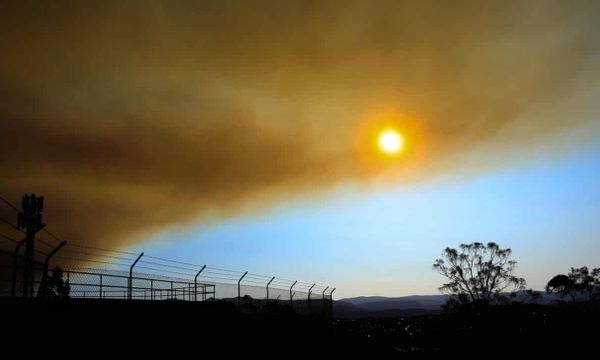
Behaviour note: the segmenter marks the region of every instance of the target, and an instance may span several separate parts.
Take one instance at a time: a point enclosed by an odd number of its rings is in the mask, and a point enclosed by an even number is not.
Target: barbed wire
[[[20,243],[21,241],[14,239],[8,236],[1,233],[0,232],[0,237],[1,237],[7,240],[11,241],[15,243]]]
[[[7,205],[11,208],[18,213],[20,210],[10,202],[4,198],[5,197],[0,196],[0,201],[4,202]]]

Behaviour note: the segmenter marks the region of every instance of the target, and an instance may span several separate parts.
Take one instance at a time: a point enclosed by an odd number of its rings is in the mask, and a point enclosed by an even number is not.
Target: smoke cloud
[[[476,174],[501,168],[536,155],[528,149],[582,128],[597,129],[593,114],[598,108],[594,100],[599,94],[599,7],[597,2],[554,2],[492,1],[488,2],[340,1],[104,1],[99,3],[55,1],[4,4],[0,19],[0,158],[2,173],[0,195],[16,202],[24,192],[47,196],[45,219],[50,229],[73,242],[119,248],[163,228],[199,221],[215,221],[305,195],[320,196],[344,183],[380,186],[383,177],[386,184],[414,183],[450,174]],[[392,124],[402,130],[407,140],[407,150],[396,159],[386,159],[372,150],[373,135],[382,126]],[[547,151],[560,153],[595,134],[588,131],[561,141],[561,146]]]

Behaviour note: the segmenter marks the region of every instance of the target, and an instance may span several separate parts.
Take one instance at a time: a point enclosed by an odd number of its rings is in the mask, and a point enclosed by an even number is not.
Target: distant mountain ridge
[[[364,309],[372,311],[388,310],[393,309],[429,309],[438,310],[447,301],[448,297],[447,295],[411,295],[413,296],[393,297],[376,296],[364,297],[358,297],[342,299],[339,301],[347,302]]]
[[[415,295],[399,297],[371,296],[365,296],[346,298],[335,301],[335,310],[336,316],[343,317],[368,317],[372,316],[377,317],[407,316],[439,313],[448,299],[448,295]],[[556,295],[543,292],[539,292],[541,296],[538,302],[542,304],[546,304],[558,299]],[[528,294],[525,292],[517,292],[516,301],[528,301]]]

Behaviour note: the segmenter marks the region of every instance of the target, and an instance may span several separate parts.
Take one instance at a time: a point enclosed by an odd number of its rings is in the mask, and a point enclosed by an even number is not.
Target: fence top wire
[[[111,253],[118,254],[134,256],[138,256],[140,254],[136,253],[128,252],[119,250],[115,250],[107,249],[99,247],[86,245],[83,245],[75,243],[69,243],[71,247],[72,246],[85,249]],[[57,239],[59,239],[60,240],[61,239],[57,237]]]
[[[224,276],[232,279],[238,281],[241,276],[241,274],[230,274],[222,272],[207,270],[209,271],[203,271],[202,275],[203,274],[210,274]]]
[[[207,269],[211,270],[216,271],[233,274],[238,275],[239,275],[238,277],[244,274],[244,271],[239,271],[223,269],[220,268],[210,267],[207,266]]]
[[[15,243],[19,243],[20,241],[13,238],[9,236],[5,235],[1,233],[0,232],[0,237],[4,239],[8,240]]]
[[[22,230],[20,229],[15,225],[11,222],[1,217],[0,218],[0,222],[1,222],[13,228],[14,229],[22,232]]]
[[[93,253],[71,249],[68,248],[68,244],[67,243],[67,247],[62,250],[61,253],[65,253],[81,255],[90,256],[94,258],[100,258],[105,259],[105,258],[117,260],[122,261],[133,261],[134,259],[127,258],[123,257],[110,255],[100,254]]]
[[[84,275],[96,275],[111,276],[127,278],[129,275],[129,271],[110,270],[98,268],[90,267],[66,267],[65,270],[72,273],[76,273]],[[153,280],[169,282],[171,281],[175,282],[186,283],[193,283],[190,279],[167,276],[156,274],[149,274],[147,273],[133,272],[133,279]],[[207,284],[204,282],[198,284],[214,285],[212,284]]]
[[[22,234],[26,233],[27,232],[22,229],[21,229],[17,226],[11,222],[1,217],[0,218],[0,222],[7,225],[13,229],[13,230],[17,231]],[[39,238],[38,236],[34,236],[34,240],[35,240],[44,245],[52,249],[56,247],[58,245],[56,244],[51,244],[48,242]]]
[[[1,201],[18,213],[20,210],[10,202],[4,198],[5,197],[0,196],[0,201]]]
[[[196,269],[197,268],[198,269],[202,267],[204,265],[192,264],[192,263],[175,260],[168,259],[145,254],[144,257],[153,259],[165,262],[178,264],[183,265],[191,266]],[[139,254],[134,254],[137,255]]]
[[[18,240],[4,234],[0,233],[0,238],[4,239],[17,244],[21,242],[21,241]],[[34,249],[34,253],[35,252],[44,256],[45,258],[48,254],[48,253],[41,251],[37,249]]]

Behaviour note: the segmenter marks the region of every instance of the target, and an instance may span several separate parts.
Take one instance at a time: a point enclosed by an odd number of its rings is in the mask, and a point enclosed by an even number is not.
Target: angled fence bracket
[[[201,273],[206,267],[206,265],[203,265],[203,266],[198,272],[195,276],[194,279],[194,301],[197,301],[197,279],[198,277]],[[205,290],[204,288],[203,295],[204,293],[203,298],[205,295]]]
[[[311,294],[312,290],[316,284],[313,284],[310,288],[308,292],[308,301],[309,313],[312,313],[311,300]]]
[[[238,307],[240,306],[241,302],[241,282],[243,278],[247,275],[248,271],[246,271],[240,278],[238,281]]]
[[[291,286],[289,292],[290,290],[290,305],[293,309],[293,297],[292,290],[294,286],[295,286],[298,281],[296,280]]]
[[[333,316],[333,300],[332,295],[333,293],[336,289],[337,288],[333,288],[330,293],[329,296],[330,312],[331,316]]]
[[[63,241],[48,254],[45,259],[44,264],[43,272],[38,291],[38,296],[46,296],[46,295],[48,276],[49,261],[61,248],[67,244],[67,242]]]
[[[132,279],[133,269],[137,263],[142,257],[144,255],[143,251],[136,259],[131,266],[129,271],[128,286],[128,290],[127,294],[128,296],[128,300],[131,300],[132,298]]]
[[[267,282],[266,289],[266,302],[270,301],[269,300],[269,286],[271,283],[276,277],[274,275],[268,283]]]
[[[329,287],[328,285],[323,291],[322,294],[322,305],[324,310],[325,308],[326,304],[327,306],[326,300],[325,293]]]

